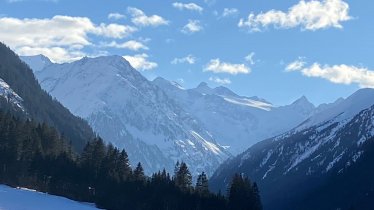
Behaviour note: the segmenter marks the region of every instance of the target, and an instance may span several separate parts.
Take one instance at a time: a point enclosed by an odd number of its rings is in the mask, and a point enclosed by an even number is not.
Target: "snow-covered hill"
[[[37,191],[24,188],[12,188],[4,185],[0,185],[0,209],[3,210],[91,210],[98,209],[92,204],[82,203],[71,200],[63,197],[50,195],[45,193],[37,192]]]
[[[301,123],[317,110],[304,96],[289,105],[278,107],[263,99],[256,97],[246,97],[237,95],[230,90],[222,86],[214,88],[210,88],[206,83],[202,83],[197,87],[193,89],[183,89],[177,83],[168,81],[162,78],[157,78],[152,82],[165,91],[169,97],[174,99],[179,105],[200,120],[213,136],[221,145],[226,146],[232,154],[238,154],[261,140],[275,136],[287,131]]]
[[[263,189],[263,196],[265,203],[269,209],[281,209],[279,205],[296,198],[291,196],[298,196],[311,190],[325,179],[343,172],[346,168],[351,166],[365,154],[365,145],[367,141],[374,138],[374,89],[361,89],[344,100],[340,100],[334,103],[329,105],[322,111],[311,117],[299,126],[285,133],[257,144],[238,156],[222,164],[213,176],[211,180],[216,189],[223,188],[227,185],[229,178],[234,172],[244,173],[259,183],[260,189]],[[275,202],[279,206],[274,206]]]
[[[54,97],[61,102],[74,114],[87,120],[96,132],[116,146],[125,148],[133,165],[141,161],[146,172],[150,173],[165,168],[172,172],[176,160],[182,160],[186,162],[194,174],[203,171],[212,173],[220,163],[229,157],[229,153],[217,143],[215,139],[201,123],[181,108],[158,87],[146,79],[123,58],[119,56],[106,56],[108,57],[85,58],[72,63],[47,65],[41,70],[34,72],[42,87]]]

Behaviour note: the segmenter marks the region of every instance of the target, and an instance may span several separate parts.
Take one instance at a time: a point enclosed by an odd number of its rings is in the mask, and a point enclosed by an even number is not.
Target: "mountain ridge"
[[[211,172],[224,160],[231,155],[222,148],[197,120],[178,106],[160,89],[145,78],[137,71],[122,56],[103,56],[95,58],[86,58],[70,63],[49,65],[41,71],[34,71],[44,89],[64,104],[76,115],[88,120],[91,126],[105,139],[109,139],[112,144],[121,148],[126,148],[133,166],[142,161],[145,170],[148,174],[165,168],[169,171],[173,170],[175,162],[182,160],[188,164],[194,175],[202,171]],[[201,163],[201,159],[208,160]]]
[[[219,143],[224,146],[228,146],[229,151],[234,154],[238,154],[255,143],[262,140],[273,136],[279,134],[292,128],[303,122],[313,112],[315,108],[305,97],[303,101],[304,105],[296,100],[293,104],[277,107],[263,99],[256,96],[251,97],[239,96],[227,88],[221,86],[214,88],[210,88],[207,83],[202,82],[196,88],[186,89],[176,87],[168,80],[161,78],[157,78],[151,82],[157,85],[166,92],[169,97],[176,99],[179,105],[199,119],[209,130],[212,135],[217,137]]]
[[[212,177],[211,183],[216,190],[225,188],[225,180],[233,173],[238,172],[249,176],[258,183],[260,187],[263,191],[262,196],[266,209],[299,209],[298,205],[303,205],[301,199],[306,199],[305,195],[319,189],[326,180],[333,179],[342,171],[355,164],[366,151],[363,146],[366,143],[374,136],[374,98],[370,96],[374,93],[374,89],[364,89],[356,92],[346,99],[332,106],[331,109],[338,110],[337,114],[322,122],[316,123],[304,128],[305,123],[289,131],[277,136],[263,141],[256,144],[238,156],[222,164]],[[352,99],[357,99],[357,95],[366,102],[352,103]],[[334,209],[342,207],[335,203]],[[309,199],[311,203],[319,203],[310,199]],[[327,209],[319,206],[315,209]],[[343,109],[347,114],[340,113]],[[368,107],[363,105],[372,104]]]

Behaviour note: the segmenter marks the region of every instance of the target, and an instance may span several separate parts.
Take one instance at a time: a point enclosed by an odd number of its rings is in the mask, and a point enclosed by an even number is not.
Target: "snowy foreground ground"
[[[55,196],[27,189],[17,189],[9,187],[4,185],[0,185],[0,210],[91,210],[98,209],[91,204],[82,203],[71,200],[63,197]]]

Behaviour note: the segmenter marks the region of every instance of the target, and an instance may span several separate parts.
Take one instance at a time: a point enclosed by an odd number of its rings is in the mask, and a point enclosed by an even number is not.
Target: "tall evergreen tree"
[[[192,185],[192,176],[188,168],[186,163],[182,162],[180,165],[179,169],[176,175],[175,182],[176,186],[177,186],[183,190],[188,191],[191,189]]]
[[[178,161],[177,161],[174,168],[174,174],[173,179],[175,180],[177,177],[180,166],[180,162]]]
[[[144,181],[145,179],[144,171],[142,166],[140,162],[137,165],[137,166],[134,171],[134,179],[137,181]]]
[[[199,175],[198,176],[195,189],[198,193],[202,195],[206,195],[209,194],[208,183],[208,179],[205,173],[203,172]]]
[[[132,172],[129,161],[128,156],[128,155],[124,149],[120,152],[118,160],[118,165],[117,165],[120,176],[122,180],[128,180],[130,177],[132,173]]]

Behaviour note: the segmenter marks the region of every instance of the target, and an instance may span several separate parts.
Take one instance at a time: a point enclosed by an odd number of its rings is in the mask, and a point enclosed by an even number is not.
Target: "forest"
[[[208,179],[206,173],[201,173],[194,182],[187,165],[183,162],[176,164],[174,174],[169,174],[165,170],[154,173],[151,177],[145,176],[141,162],[132,170],[126,151],[106,144],[99,136],[87,142],[81,153],[75,152],[68,140],[55,129],[44,123],[40,123],[27,119],[21,119],[8,112],[0,112],[0,182],[14,187],[19,186],[35,189],[39,191],[62,196],[75,200],[95,203],[100,208],[117,210],[122,209],[140,210],[147,209],[162,209],[189,210],[196,209],[207,210],[211,209],[218,210],[222,209],[239,210],[261,210],[262,206],[257,185],[242,175],[236,174],[226,192],[216,194],[209,192]]]

